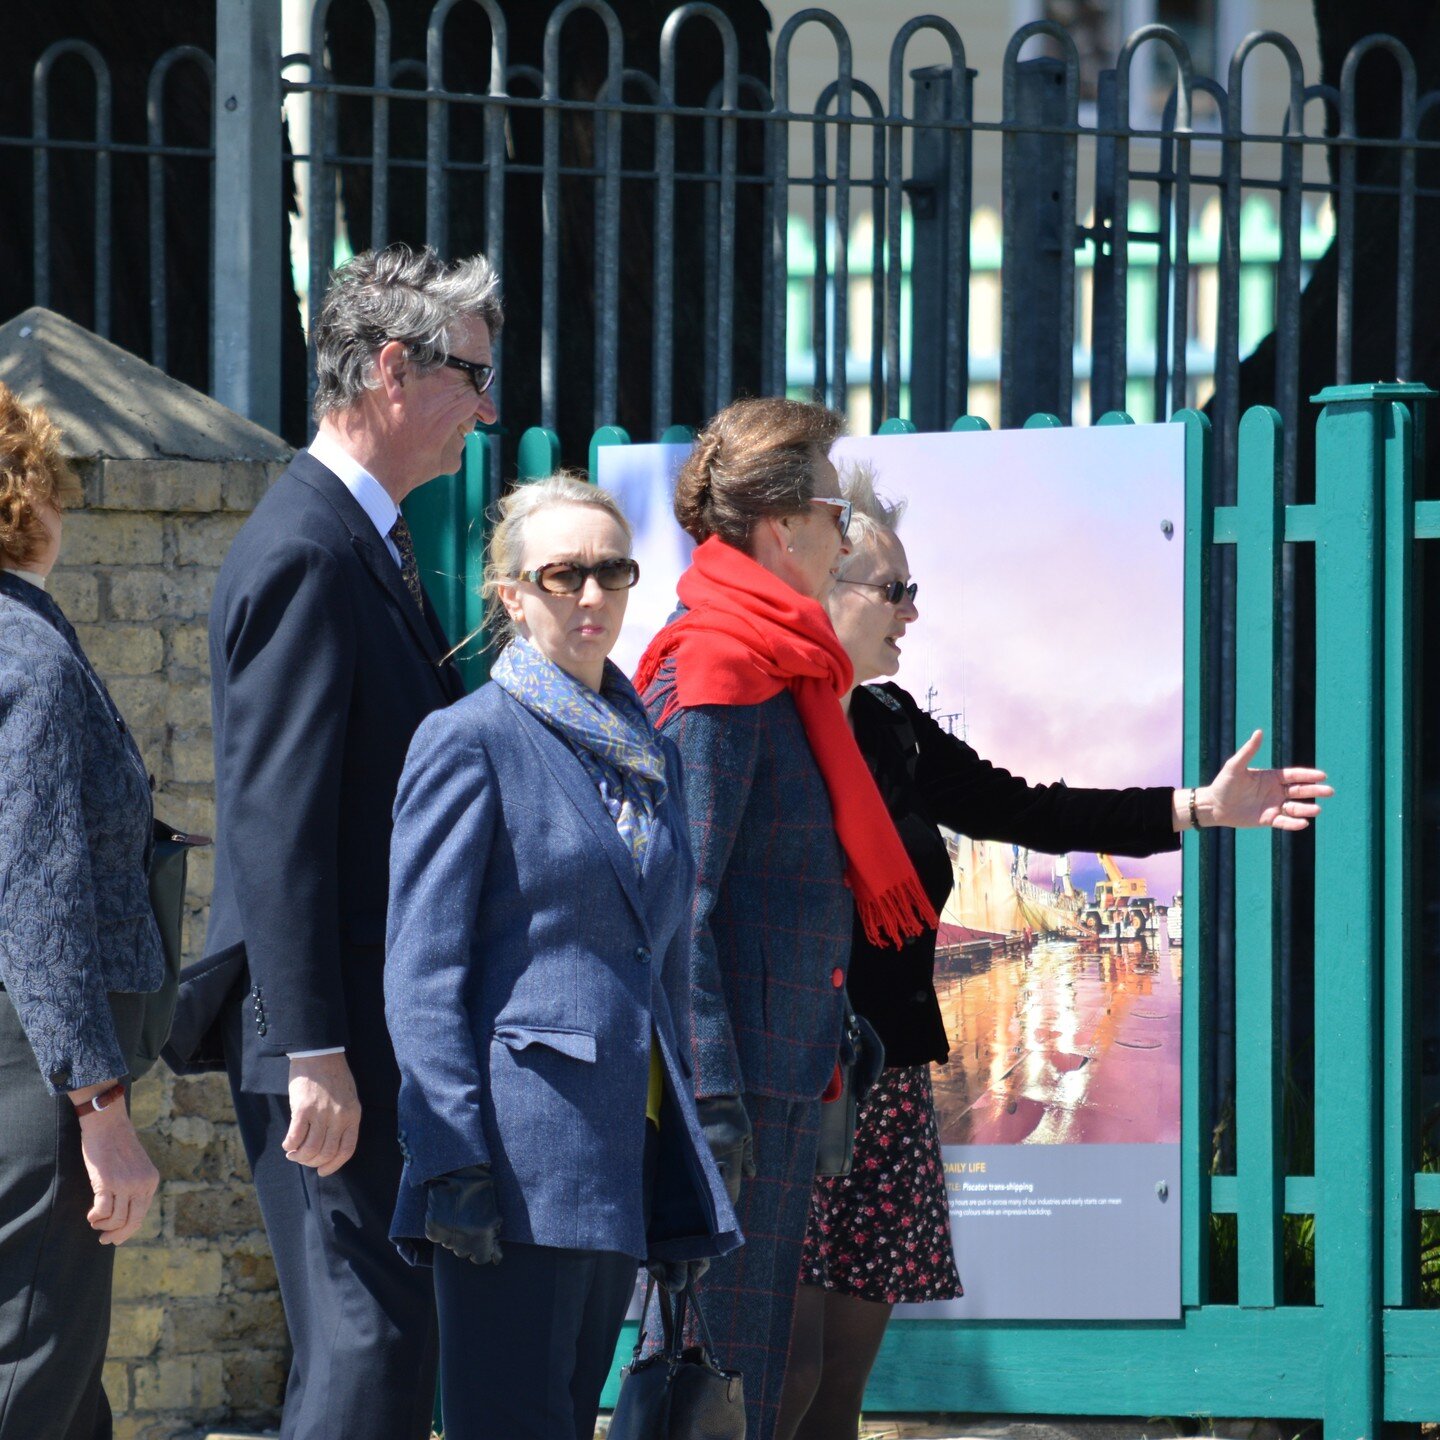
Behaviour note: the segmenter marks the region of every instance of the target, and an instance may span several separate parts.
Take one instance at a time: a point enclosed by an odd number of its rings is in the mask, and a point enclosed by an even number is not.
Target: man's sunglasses
[[[886,603],[898,606],[904,600],[914,603],[918,591],[918,582],[913,581],[906,583],[898,579],[887,582],[874,582],[846,579],[842,577],[839,582],[880,590]]]
[[[842,538],[846,537],[850,525],[853,508],[852,502],[843,498],[820,497],[812,497],[810,503],[829,507],[834,511],[838,529]]]
[[[437,364],[462,372],[469,378],[478,396],[485,393],[492,387],[495,377],[495,369],[493,365],[475,362],[451,355],[445,354],[437,358]],[[411,352],[419,354],[419,346],[410,345]]]
[[[518,578],[534,583],[547,592],[556,595],[572,595],[580,593],[591,576],[595,578],[601,589],[607,591],[619,591],[631,588],[638,582],[640,571],[638,562],[630,558],[616,558],[602,561],[592,567],[564,561],[554,562],[522,573]]]

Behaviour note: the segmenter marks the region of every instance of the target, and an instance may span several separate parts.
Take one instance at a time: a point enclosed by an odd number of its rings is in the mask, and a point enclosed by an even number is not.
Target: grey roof
[[[72,458],[168,459],[286,461],[293,452],[279,437],[63,316],[42,307],[31,307],[0,327],[0,379],[26,403],[42,405],[62,433],[65,453]]]

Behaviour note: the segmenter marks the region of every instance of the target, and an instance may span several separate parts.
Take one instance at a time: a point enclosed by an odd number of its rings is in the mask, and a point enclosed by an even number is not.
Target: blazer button
[[[845,977],[843,969],[837,966],[832,970],[831,979],[832,987],[836,989],[843,988]]]
[[[635,955],[636,960],[643,964],[649,963],[651,959],[651,951],[646,946],[641,946],[636,948]]]
[[[58,1069],[51,1072],[49,1078],[51,1085],[57,1089],[71,1089],[71,1073],[65,1069]]]
[[[268,1024],[262,1020],[257,1024],[258,1033],[263,1036],[268,1032]]]

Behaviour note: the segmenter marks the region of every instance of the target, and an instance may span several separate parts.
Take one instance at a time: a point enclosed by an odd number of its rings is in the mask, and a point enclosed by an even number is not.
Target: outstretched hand
[[[1205,825],[1244,828],[1267,826],[1288,831],[1304,830],[1320,812],[1318,800],[1335,794],[1323,770],[1304,767],[1249,769],[1263,741],[1263,731],[1257,730],[1221,768],[1210,785],[1204,788],[1208,801]]]

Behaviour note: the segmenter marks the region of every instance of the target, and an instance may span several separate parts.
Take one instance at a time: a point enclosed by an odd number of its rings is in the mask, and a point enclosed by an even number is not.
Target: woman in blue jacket
[[[686,935],[695,871],[686,833],[676,749],[656,736],[633,689],[609,660],[637,574],[628,525],[608,494],[569,477],[552,477],[509,495],[492,539],[484,587],[505,646],[484,688],[422,724],[408,754],[395,807],[386,971],[387,1016],[402,1074],[398,1121],[405,1166],[392,1236],[417,1263],[434,1262],[441,1345],[443,1402],[448,1440],[589,1438],[640,1260],[670,1284],[741,1243],[736,1220],[696,1118],[689,1053],[690,1011]]]

